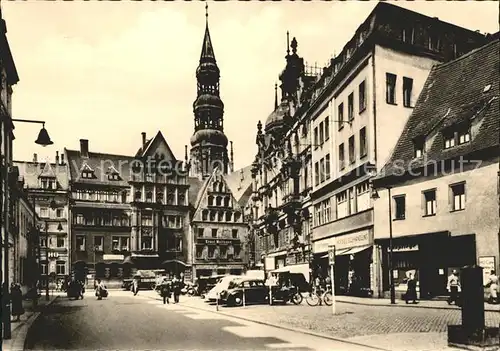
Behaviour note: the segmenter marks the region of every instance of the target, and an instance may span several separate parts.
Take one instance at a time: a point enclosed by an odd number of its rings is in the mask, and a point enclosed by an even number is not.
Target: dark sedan
[[[248,279],[242,278],[229,283],[228,289],[221,292],[220,295],[221,303],[230,306],[242,306],[243,304],[264,303],[268,301],[268,297],[269,291],[263,280],[255,279]]]

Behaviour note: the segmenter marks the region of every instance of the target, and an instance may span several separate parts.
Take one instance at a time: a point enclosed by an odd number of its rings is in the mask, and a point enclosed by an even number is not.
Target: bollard
[[[270,285],[269,288],[269,304],[272,305],[272,285]]]
[[[243,293],[242,295],[243,307],[247,306],[246,305],[245,290],[243,287]]]
[[[220,294],[218,291],[216,294],[216,311],[219,311],[219,300]]]

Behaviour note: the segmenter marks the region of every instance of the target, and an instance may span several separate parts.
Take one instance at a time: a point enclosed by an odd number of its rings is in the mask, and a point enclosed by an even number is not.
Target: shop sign
[[[335,263],[335,245],[331,245],[330,244],[328,253],[329,263],[330,265],[334,265]]]
[[[118,254],[105,254],[104,253],[103,258],[104,261],[109,260],[124,260],[124,255]]]
[[[415,245],[398,245],[397,247],[393,247],[393,252],[405,252],[418,251],[419,249],[419,245],[417,244]]]
[[[218,245],[216,244],[223,245],[228,245],[232,243],[232,241],[231,240],[215,239],[198,239],[199,244],[200,243],[204,243],[210,245]]]
[[[313,243],[313,249],[315,253],[327,252],[330,245],[335,245],[336,250],[346,249],[360,246],[369,245],[372,243],[371,232],[369,229],[361,231],[337,236],[322,240],[317,241]]]
[[[49,252],[48,255],[49,258],[53,258],[57,259],[59,256],[60,255],[56,252]]]
[[[495,257],[493,256],[486,256],[482,257],[478,257],[478,265],[483,268],[483,285],[487,283],[488,282],[491,271],[491,270],[495,270],[496,266]]]

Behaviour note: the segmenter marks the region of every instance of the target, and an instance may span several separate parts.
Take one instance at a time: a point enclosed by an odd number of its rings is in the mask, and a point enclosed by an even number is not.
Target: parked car
[[[198,278],[196,282],[197,288],[197,293],[201,298],[205,298],[206,295],[225,275],[217,275],[213,276],[203,276]]]
[[[245,304],[259,303],[263,303],[267,302],[269,297],[268,288],[265,284],[264,280],[251,278],[244,278],[231,281],[228,285],[227,289],[221,290],[220,297],[221,302],[229,306],[242,306],[245,298]]]
[[[229,283],[234,280],[242,278],[242,276],[226,275],[228,276],[223,276],[217,283],[206,295],[206,301],[210,302],[214,302],[217,300],[217,296],[219,292],[228,288]]]

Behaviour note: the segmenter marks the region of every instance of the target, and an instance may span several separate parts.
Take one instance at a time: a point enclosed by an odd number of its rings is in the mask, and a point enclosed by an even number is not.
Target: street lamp
[[[12,119],[13,122],[17,122],[32,123],[42,124],[42,128],[39,132],[38,137],[35,141],[35,143],[44,147],[50,145],[54,144],[53,143],[50,138],[46,129],[45,128],[45,121],[32,120],[20,119]]]
[[[391,187],[384,187],[388,192],[389,222],[389,260],[388,265],[389,271],[390,293],[391,304],[396,304],[395,297],[395,287],[394,283],[393,264],[393,241],[392,218],[392,214],[391,191]],[[372,186],[372,191],[371,195],[372,199],[376,200],[380,198],[376,189]]]

